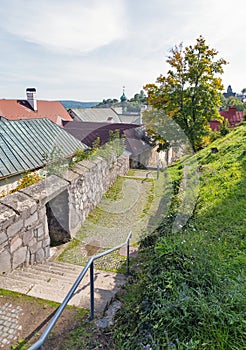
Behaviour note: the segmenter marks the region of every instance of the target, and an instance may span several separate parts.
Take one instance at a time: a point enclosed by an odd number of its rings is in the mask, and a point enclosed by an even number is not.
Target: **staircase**
[[[81,272],[83,267],[65,263],[61,263],[49,261],[45,263],[15,270],[12,272],[4,275],[0,275],[0,288],[17,292],[27,295],[61,303],[66,296],[68,292]],[[96,270],[94,273],[95,303],[95,312],[99,313],[103,313],[104,311],[111,302],[115,295],[126,281],[126,277],[124,275],[115,273]],[[89,273],[88,271],[74,295],[71,299],[68,304],[83,308],[90,309],[90,290]]]

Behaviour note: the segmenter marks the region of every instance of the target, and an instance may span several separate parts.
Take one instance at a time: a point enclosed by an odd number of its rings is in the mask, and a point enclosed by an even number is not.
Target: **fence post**
[[[90,267],[90,319],[93,320],[94,318],[94,261],[92,261]]]

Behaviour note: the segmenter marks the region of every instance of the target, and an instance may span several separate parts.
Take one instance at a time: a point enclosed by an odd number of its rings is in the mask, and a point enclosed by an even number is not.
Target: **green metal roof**
[[[59,156],[66,157],[71,155],[78,149],[85,149],[86,146],[63,129],[48,119],[16,120],[10,121],[0,117],[0,178],[7,177],[21,173],[28,170],[32,170],[40,167],[44,165],[44,154],[50,154],[55,149],[59,149]]]
[[[77,117],[80,121],[87,122],[109,122],[120,123],[121,121],[117,113],[111,108],[72,108],[71,110]]]

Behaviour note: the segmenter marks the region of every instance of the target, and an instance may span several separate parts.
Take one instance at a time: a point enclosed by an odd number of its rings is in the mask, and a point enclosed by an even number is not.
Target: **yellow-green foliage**
[[[14,189],[8,190],[2,190],[0,193],[0,198],[5,197],[6,195],[14,193],[20,190],[36,183],[42,179],[44,177],[40,176],[37,172],[25,172],[18,181],[17,184],[17,185]]]

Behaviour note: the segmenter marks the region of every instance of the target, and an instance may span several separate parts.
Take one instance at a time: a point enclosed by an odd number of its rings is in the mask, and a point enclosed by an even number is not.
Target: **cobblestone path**
[[[22,310],[20,306],[14,307],[10,304],[8,303],[3,304],[5,305],[0,306],[0,348],[4,349],[5,347],[7,350],[7,346],[15,340],[17,340],[19,331],[23,328],[22,327],[20,323],[20,314],[21,310]]]

